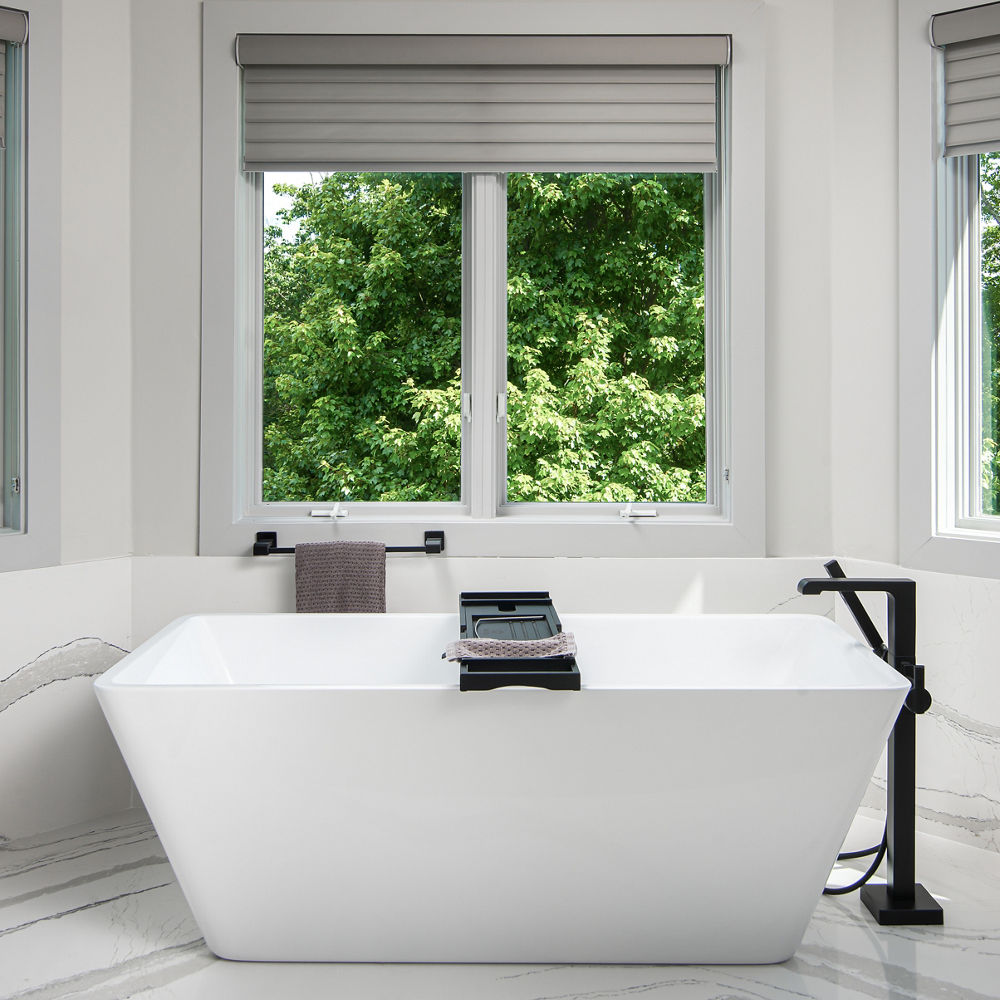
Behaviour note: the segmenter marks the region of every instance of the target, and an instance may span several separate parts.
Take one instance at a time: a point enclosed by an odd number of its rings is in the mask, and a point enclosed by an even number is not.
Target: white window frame
[[[24,521],[24,496],[21,480],[21,460],[24,453],[24,435],[22,374],[24,351],[22,250],[23,212],[22,194],[23,166],[23,130],[21,121],[23,105],[23,54],[19,47],[9,46],[5,62],[5,99],[13,114],[6,114],[6,143],[0,154],[0,298],[0,477],[0,532],[20,532]]]
[[[448,555],[764,555],[763,190],[763,16],[752,0],[687,0],[656,11],[633,0],[603,10],[571,3],[540,3],[528,18],[523,4],[493,3],[465,7],[429,0],[387,20],[383,3],[351,0],[334,10],[298,0],[207,1],[204,15],[203,278],[202,451],[200,553],[208,555],[247,554],[256,530],[278,530],[280,545],[331,537],[376,538],[395,545],[420,544],[423,528],[444,528]],[[710,492],[708,504],[660,504],[657,518],[626,520],[617,515],[623,504],[503,504],[505,427],[496,417],[497,396],[505,390],[504,301],[494,290],[504,282],[489,270],[503,266],[505,208],[499,175],[468,175],[466,217],[471,197],[477,206],[474,229],[463,225],[465,245],[475,252],[463,255],[463,358],[471,351],[490,356],[474,366],[478,385],[462,385],[472,402],[472,423],[463,422],[463,502],[451,504],[350,504],[348,518],[317,518],[309,515],[332,505],[259,503],[260,463],[243,457],[255,454],[261,409],[259,339],[246,334],[259,329],[260,260],[253,250],[261,237],[261,176],[239,173],[239,74],[232,52],[237,32],[340,32],[347,23],[357,33],[406,32],[509,33],[514,5],[518,24],[530,24],[533,33],[559,32],[572,22],[576,32],[727,33],[733,36],[733,63],[729,70],[736,82],[725,149],[728,190],[709,200],[723,210],[708,212],[709,244],[722,250],[706,259],[706,309],[716,314],[705,350],[715,397],[708,401]]]
[[[61,267],[59,254],[61,221],[61,71],[62,49],[61,4],[53,0],[21,0],[11,5],[29,14],[29,40],[22,53],[22,166],[20,199],[21,221],[20,311],[18,328],[18,477],[20,481],[20,523],[16,528],[0,529],[0,572],[57,565],[60,558],[60,305]],[[43,266],[32,266],[36,253],[43,259]]]
[[[941,108],[943,97],[943,53],[929,45],[928,30],[931,15],[969,6],[965,3],[931,3],[927,0],[901,0],[899,24],[899,175],[900,459],[899,520],[900,561],[903,566],[977,576],[1000,577],[1000,517],[977,516],[972,496],[978,485],[981,410],[976,378],[980,332],[978,182],[977,157],[944,157]]]

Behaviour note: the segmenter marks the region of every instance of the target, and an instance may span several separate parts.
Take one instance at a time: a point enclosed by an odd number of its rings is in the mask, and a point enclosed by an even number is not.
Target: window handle
[[[461,410],[463,419],[467,421],[471,422],[472,418],[472,400],[471,393],[462,393],[461,401]]]
[[[324,509],[315,509],[310,511],[310,517],[345,518],[350,513],[346,510],[342,510],[339,501],[332,508]]]
[[[633,507],[631,502],[619,510],[619,516],[622,518],[636,518],[655,517],[659,515],[655,507]]]

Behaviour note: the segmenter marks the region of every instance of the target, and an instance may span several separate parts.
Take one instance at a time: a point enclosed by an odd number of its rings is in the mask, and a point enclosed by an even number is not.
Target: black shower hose
[[[868,870],[856,881],[845,886],[837,887],[826,886],[823,890],[823,895],[840,895],[849,893],[858,889],[868,882],[878,869],[885,855],[887,848],[887,826],[883,832],[883,836],[880,844],[864,850],[839,853],[837,861],[856,859],[874,854],[875,858]]]

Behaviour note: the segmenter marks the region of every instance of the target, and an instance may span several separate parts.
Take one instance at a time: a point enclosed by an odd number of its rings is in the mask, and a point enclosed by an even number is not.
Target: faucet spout
[[[906,673],[905,666],[914,662],[916,631],[916,583],[907,578],[851,578],[835,575],[828,578],[805,578],[799,581],[797,589],[802,595],[815,595],[825,592],[840,593],[873,651],[902,672]],[[885,592],[888,600],[888,642],[884,641],[855,593],[860,592]],[[840,569],[834,560],[826,566],[831,573]]]
[[[835,575],[830,578],[806,578],[799,581],[798,590],[804,595],[813,595],[829,591],[840,593],[873,651],[911,681],[911,691],[905,702],[906,707],[915,714],[924,714],[931,705],[931,697],[924,687],[924,668],[915,663],[916,613],[916,586],[914,581],[904,578],[848,578],[836,575],[840,568],[835,560],[827,564],[828,570]],[[873,622],[856,596],[857,591],[886,593],[888,600],[888,642],[883,642]]]
[[[798,591],[805,595],[815,595],[826,591],[839,592],[884,592],[895,598],[909,599],[911,595],[915,604],[915,582],[909,579],[897,578],[804,578],[798,582]]]

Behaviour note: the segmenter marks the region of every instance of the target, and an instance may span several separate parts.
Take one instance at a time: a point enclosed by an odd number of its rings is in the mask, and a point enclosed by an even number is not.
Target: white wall
[[[829,417],[830,285],[830,161],[832,153],[832,42],[834,4],[823,0],[781,0],[767,5],[768,47],[766,126],[766,429],[767,551],[770,556],[828,552],[832,544]]]
[[[62,475],[61,479],[62,561],[67,563],[131,553],[131,365],[130,128],[131,58],[127,43],[131,8],[128,0],[100,0],[96,2],[63,4],[62,147],[62,241],[60,249],[62,274],[61,321]],[[45,248],[29,248],[30,268],[45,267]]]
[[[197,550],[198,485],[199,474],[201,207],[201,3],[197,0],[133,3],[130,38],[132,55],[131,159],[132,321],[133,336],[132,439],[133,550],[140,554],[194,554]]]
[[[58,325],[58,367],[39,354],[42,337],[28,339],[29,380],[39,368],[59,372],[59,490],[61,565],[0,575],[0,839],[51,829],[124,808],[132,801],[132,785],[93,696],[91,678],[120,656],[130,640],[131,590],[131,372],[130,275],[131,59],[127,42],[131,7],[128,0],[104,0],[83,4],[28,0],[29,16],[37,28],[31,44],[47,46],[33,64],[58,66],[62,76],[32,76],[33,106],[60,121],[29,122],[28,157],[43,156],[42,136],[59,126],[61,143],[44,143],[45,155],[58,148],[57,164],[45,163],[60,207],[55,246],[29,241],[29,281],[35,289],[59,274],[53,297],[60,304],[50,319]],[[29,494],[36,471],[54,461],[32,447],[29,439]],[[41,307],[28,315],[29,330],[50,322],[49,310]],[[29,166],[29,178],[41,175]]]
[[[197,381],[199,354],[197,253],[200,242],[200,117],[196,104],[200,90],[200,0],[172,0],[161,4],[134,3],[132,15],[133,69],[133,242],[143,250],[134,256],[134,438],[135,552],[143,554],[183,555],[196,553]],[[768,65],[766,162],[769,175],[767,198],[767,522],[769,555],[799,555],[828,551],[831,545],[829,393],[830,341],[830,159],[832,147],[832,33],[834,4],[829,0],[784,0],[767,5]],[[442,0],[383,0],[387,21],[395,23],[408,11],[420,7],[446,26],[458,16],[469,31],[529,20],[539,31],[606,20],[608,4],[594,0],[460,4]],[[160,130],[169,131],[172,155],[161,155]],[[350,25],[351,0],[341,0],[346,27]],[[659,17],[670,4],[654,5]],[[368,0],[366,12],[381,0]]]
[[[197,558],[200,363],[200,0],[90,0],[86,5],[34,0],[61,7],[67,47],[63,55],[61,184],[62,348],[62,563],[50,570],[0,574],[0,698],[11,678],[52,678],[0,714],[0,759],[16,763],[0,790],[0,835],[61,824],[121,805],[131,790],[92,703],[86,676],[181,613],[210,610],[288,610],[292,600],[291,561]],[[400,557],[388,565],[390,609],[451,609],[460,588],[547,586],[566,611],[596,608],[690,611],[832,611],[830,599],[800,599],[793,590],[799,576],[820,572],[821,556],[841,554],[849,570],[900,575],[896,545],[896,0],[773,0],[766,4],[768,59],[766,114],[766,356],[767,548],[769,560],[467,559]],[[989,650],[996,647],[995,582],[920,574],[921,657],[927,664],[936,713],[920,721],[922,822],[998,848],[1000,720]],[[580,23],[574,12],[607,5],[585,0],[546,0],[546,17],[560,23]],[[436,6],[475,20],[477,6],[436,0]],[[537,5],[510,0],[519,24]],[[101,108],[99,130],[85,112]]]
[[[837,553],[889,562],[898,561],[897,496],[898,457],[897,254],[897,20],[895,3],[864,0],[837,0],[834,20],[833,115],[828,124],[832,139],[830,232],[831,271],[828,434],[831,443],[828,487],[832,502],[832,547]]]

